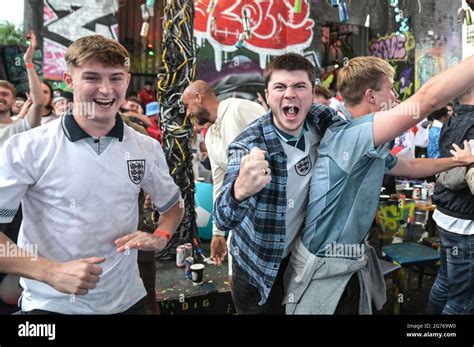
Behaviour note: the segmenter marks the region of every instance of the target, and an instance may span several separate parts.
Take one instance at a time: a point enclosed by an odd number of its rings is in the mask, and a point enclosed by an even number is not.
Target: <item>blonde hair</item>
[[[91,35],[82,37],[73,42],[67,49],[65,56],[65,58],[68,68],[75,67],[80,67],[90,61],[94,61],[108,66],[117,67],[122,67],[129,72],[130,64],[128,51],[118,42],[100,35]]]
[[[385,60],[371,56],[367,56],[365,57],[357,57],[350,60],[347,65],[340,70],[337,76],[337,88],[346,105],[353,106],[360,103],[367,89],[380,90],[383,76],[394,79],[395,69]]]

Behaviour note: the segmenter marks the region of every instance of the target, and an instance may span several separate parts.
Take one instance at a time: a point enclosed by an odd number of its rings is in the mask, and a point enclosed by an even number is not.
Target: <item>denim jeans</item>
[[[441,265],[436,279],[431,291],[428,303],[427,310],[427,314],[474,314],[474,235],[462,235],[450,232],[438,227],[438,231],[441,239]]]

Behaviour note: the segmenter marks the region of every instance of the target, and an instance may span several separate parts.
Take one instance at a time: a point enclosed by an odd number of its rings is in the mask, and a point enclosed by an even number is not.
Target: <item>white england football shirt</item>
[[[155,140],[139,133],[127,126],[117,116],[115,128],[105,137],[94,140],[81,129],[70,114],[62,118],[13,137],[6,141],[0,152],[0,223],[10,223],[21,200],[23,209],[23,219],[17,244],[28,249],[32,245],[38,245],[38,255],[61,262],[65,262],[94,256],[107,258],[101,265],[103,272],[97,287],[85,295],[71,296],[57,291],[45,283],[23,278],[19,281],[24,289],[22,300],[22,311],[38,309],[68,314],[111,314],[125,311],[147,295],[138,271],[136,250],[131,250],[127,253],[117,253],[114,240],[137,230],[138,222],[138,195],[141,188],[148,192],[159,211],[163,213],[174,205],[180,198],[180,191],[171,178],[160,144]]]

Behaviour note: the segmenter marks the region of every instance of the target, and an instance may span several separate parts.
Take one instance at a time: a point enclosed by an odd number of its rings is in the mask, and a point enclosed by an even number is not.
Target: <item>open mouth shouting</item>
[[[112,106],[115,101],[115,99],[104,99],[96,98],[92,100],[94,101],[94,103],[104,108],[108,108]]]
[[[288,105],[283,107],[283,114],[284,114],[286,119],[290,121],[293,121],[297,119],[298,114],[300,110],[299,107],[292,105]]]

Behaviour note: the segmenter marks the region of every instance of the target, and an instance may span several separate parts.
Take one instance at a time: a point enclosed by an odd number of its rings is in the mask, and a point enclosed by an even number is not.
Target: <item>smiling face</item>
[[[65,80],[68,84],[70,88],[74,90],[74,114],[77,116],[81,115],[98,122],[106,123],[114,120],[117,112],[124,99],[130,78],[130,74],[124,68],[109,66],[94,61],[90,61],[79,67],[72,67],[70,71],[65,73]]]
[[[309,110],[313,102],[313,93],[312,84],[306,71],[300,70],[291,71],[285,70],[274,70],[271,75],[266,91],[266,97],[272,112],[275,125],[281,130],[294,136],[299,136]]]
[[[10,111],[15,100],[12,92],[10,89],[3,87],[0,86],[0,113],[8,112]]]

